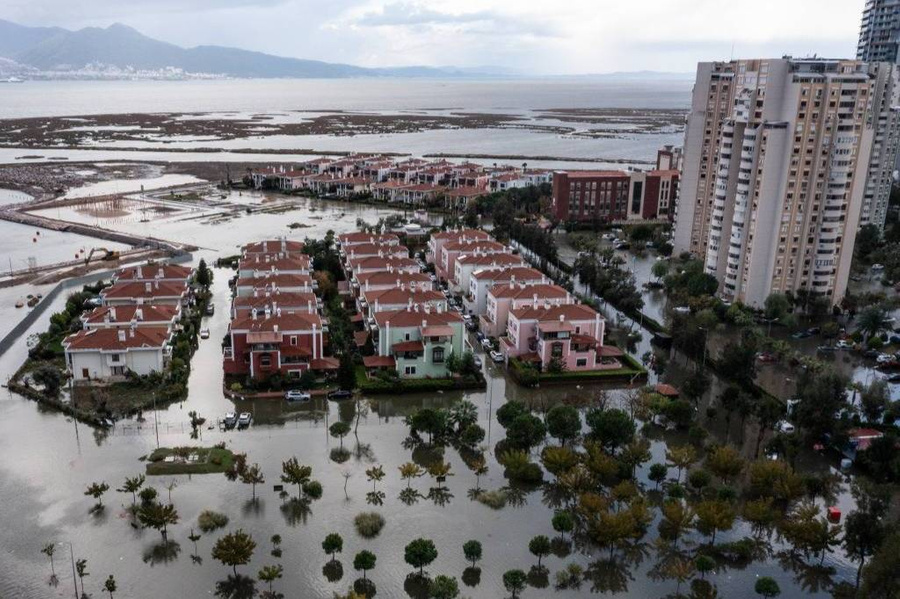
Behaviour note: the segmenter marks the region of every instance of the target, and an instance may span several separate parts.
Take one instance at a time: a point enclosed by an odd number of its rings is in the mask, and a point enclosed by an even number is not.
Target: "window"
[[[444,363],[444,347],[436,347],[433,351],[433,363]]]
[[[264,367],[268,367],[271,366],[271,356],[268,354],[264,354],[260,356],[260,365]]]
[[[406,366],[404,370],[405,375],[415,375],[416,373],[416,367],[414,366]]]
[[[110,358],[110,362],[117,363],[121,361],[121,355],[119,354],[111,354]]]
[[[290,339],[290,345],[293,346],[297,346],[297,336],[291,336]]]
[[[586,367],[587,365],[587,359],[585,358],[580,358],[576,360],[576,366],[579,367]]]
[[[562,356],[563,350],[563,344],[559,342],[556,342],[551,345],[551,356],[557,358]]]

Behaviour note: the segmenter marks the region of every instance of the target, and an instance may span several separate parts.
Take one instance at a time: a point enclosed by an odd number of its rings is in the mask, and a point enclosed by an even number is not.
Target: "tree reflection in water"
[[[375,463],[375,455],[370,444],[366,444],[357,442],[354,448],[353,453],[354,458],[358,462],[371,463]]]
[[[349,460],[351,456],[351,452],[347,448],[339,447],[340,448],[335,448],[330,451],[330,459],[334,462],[339,464],[343,464]]]
[[[543,566],[532,566],[527,575],[527,582],[529,586],[538,589],[546,589],[549,585],[549,571],[547,567]]]
[[[429,489],[427,497],[429,499],[438,507],[444,507],[449,504],[454,495],[445,487],[433,487]]]
[[[603,559],[592,562],[588,567],[585,573],[585,579],[591,583],[591,591],[595,593],[622,593],[627,592],[629,582],[633,580],[627,564],[623,560],[613,559]]]
[[[410,506],[418,502],[420,498],[424,497],[416,489],[410,488],[405,488],[400,491],[399,498],[401,502],[408,506]]]
[[[527,495],[530,491],[521,487],[513,486],[508,486],[501,489],[506,494],[506,504],[517,509],[523,507],[527,504]]]
[[[404,582],[404,590],[411,599],[429,599],[429,594],[431,579],[426,575],[421,575],[417,573],[412,573],[407,576]]]
[[[343,567],[341,562],[336,560],[332,560],[325,564],[322,570],[323,575],[329,582],[333,583],[341,580],[343,576]]]
[[[793,572],[795,581],[808,593],[817,593],[830,590],[834,583],[835,568],[819,564],[808,564],[790,551],[782,551],[777,554],[780,565],[784,570]]]
[[[379,506],[383,505],[386,494],[382,491],[371,491],[366,494],[366,500],[368,504],[372,505]]]
[[[551,541],[551,553],[560,558],[568,557],[571,553],[572,549],[572,543],[568,540],[561,537],[554,537]]]
[[[239,574],[237,575],[229,575],[226,580],[216,582],[215,596],[227,599],[251,599],[256,595],[255,580],[248,576]]]
[[[152,545],[146,548],[143,554],[143,562],[152,566],[171,563],[177,559],[181,551],[180,544],[172,540]]]
[[[242,512],[244,516],[258,516],[264,512],[264,503],[259,497],[246,500],[242,507]]]
[[[280,510],[285,519],[286,523],[290,526],[296,526],[299,524],[306,524],[312,513],[309,501],[302,498],[293,497],[282,504]]]
[[[353,588],[356,593],[368,599],[373,598],[376,594],[377,590],[375,585],[371,580],[360,578],[353,582]]]
[[[479,585],[481,580],[481,569],[477,567],[471,567],[471,566],[464,569],[462,576],[462,580],[465,585],[469,587],[475,587]]]

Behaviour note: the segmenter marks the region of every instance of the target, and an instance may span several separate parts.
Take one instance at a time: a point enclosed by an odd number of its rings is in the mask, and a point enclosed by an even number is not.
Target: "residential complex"
[[[288,191],[305,190],[316,194],[343,197],[365,194],[390,203],[415,204],[438,204],[452,208],[463,208],[474,199],[495,192],[549,183],[552,175],[548,170],[519,168],[507,165],[486,166],[469,162],[455,163],[445,160],[432,161],[413,158],[397,161],[385,156],[360,154],[337,159],[316,159],[289,168],[282,166],[251,171],[249,178],[254,187]]]
[[[863,13],[856,59],[867,62],[884,62],[897,63],[900,58],[900,6],[900,0],[866,0],[865,7]]]
[[[113,284],[100,292],[101,305],[81,316],[82,330],[66,337],[63,342],[67,370],[76,384],[121,381],[129,374],[146,375],[164,370],[171,356],[171,344],[184,312],[191,305],[193,269],[179,265],[150,263],[120,270],[113,277]]]
[[[883,63],[871,65],[855,60],[785,59],[700,63],[685,135],[683,171],[675,224],[674,251],[688,251],[704,259],[706,271],[718,278],[721,297],[760,308],[770,293],[805,290],[825,296],[834,304],[845,295],[856,232],[867,203],[869,221],[875,220],[890,188],[881,180],[897,152],[891,123],[897,116],[891,107],[897,74],[894,66]]]

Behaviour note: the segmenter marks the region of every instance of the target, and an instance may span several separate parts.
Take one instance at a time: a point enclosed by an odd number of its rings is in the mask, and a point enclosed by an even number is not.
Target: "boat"
[[[22,83],[25,81],[24,80],[14,76],[4,79],[0,79],[0,83]]]
[[[20,308],[24,307],[25,304],[23,300],[21,300],[21,299],[17,301],[15,305],[16,308]]]
[[[28,308],[32,308],[38,304],[39,300],[35,297],[31,297],[27,303]]]

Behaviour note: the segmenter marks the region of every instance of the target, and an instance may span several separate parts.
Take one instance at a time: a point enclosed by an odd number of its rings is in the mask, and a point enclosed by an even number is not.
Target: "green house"
[[[443,378],[450,375],[446,365],[451,353],[461,357],[464,350],[464,322],[459,314],[441,309],[430,309],[426,306],[416,306],[402,310],[376,313],[375,318],[378,329],[377,355],[394,357],[397,373],[404,378]]]

